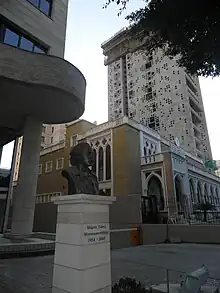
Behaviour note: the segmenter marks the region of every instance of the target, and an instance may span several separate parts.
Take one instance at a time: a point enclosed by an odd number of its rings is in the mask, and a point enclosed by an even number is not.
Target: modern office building
[[[163,55],[162,51],[158,50],[149,54],[141,50],[140,43],[133,39],[128,34],[128,29],[123,29],[101,45],[105,56],[105,63],[108,67],[108,110],[109,120],[113,120],[125,116],[127,116],[159,132],[162,137],[172,142],[176,142],[187,151],[201,159],[211,159],[212,157],[203,104],[199,82],[198,78],[190,75],[182,68],[178,66],[175,58],[171,59]]]
[[[80,117],[84,110],[86,80],[78,69],[63,59],[65,42],[68,0],[20,0],[6,1],[2,0],[0,4],[0,86],[1,90],[0,109],[0,147],[17,138],[23,136],[19,149],[20,163],[17,185],[13,199],[13,209],[11,233],[10,237],[24,237],[30,235],[32,231],[37,183],[39,158],[42,140],[42,127],[46,124],[64,124]]]

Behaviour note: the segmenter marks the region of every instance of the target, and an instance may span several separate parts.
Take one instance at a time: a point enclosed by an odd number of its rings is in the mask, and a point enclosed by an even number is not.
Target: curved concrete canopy
[[[84,113],[86,83],[85,79],[81,72],[74,66],[68,62],[60,58],[53,56],[33,53],[19,49],[0,43],[0,145],[9,141],[22,134],[23,127],[26,116],[31,115],[39,118],[43,123],[52,124],[66,123],[77,119]]]

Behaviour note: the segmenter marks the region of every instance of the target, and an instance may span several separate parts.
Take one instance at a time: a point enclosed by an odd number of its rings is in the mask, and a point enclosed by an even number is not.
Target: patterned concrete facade
[[[105,63],[108,67],[108,104],[109,120],[117,119],[125,115],[159,132],[162,137],[174,143],[176,139],[185,150],[204,160],[212,157],[204,110],[199,82],[198,78],[190,76],[184,69],[178,66],[176,58],[171,59],[163,55],[162,51],[158,50],[149,54],[140,50],[140,44],[129,37],[127,29],[121,31],[106,42],[102,44],[103,52],[105,56]]]

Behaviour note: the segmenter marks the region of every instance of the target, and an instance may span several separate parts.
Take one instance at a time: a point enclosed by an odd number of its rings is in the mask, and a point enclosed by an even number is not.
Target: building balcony
[[[190,98],[194,100],[193,101],[197,104],[200,104],[200,102],[198,97],[188,86],[188,93]]]
[[[201,113],[197,112],[193,109],[191,107],[191,111],[192,121],[195,126],[198,127],[198,126],[202,121]]]
[[[34,53],[16,48],[0,43],[0,86],[1,90],[0,109],[0,145],[10,142],[16,137],[23,135],[22,131],[26,116],[34,116],[45,124],[53,124],[66,123],[77,119],[83,114],[84,110],[85,98],[86,80],[80,71],[70,63],[61,58],[47,55]]]
[[[197,149],[201,150],[200,149],[201,145],[201,138],[200,138],[196,136],[195,135],[195,140]]]
[[[164,158],[162,153],[157,154],[143,157],[141,159],[141,165],[146,165],[163,162],[163,160]]]
[[[191,96],[189,96],[189,103],[191,108],[192,108],[197,112],[203,112],[203,108],[200,106],[202,105],[194,101],[196,100]]]
[[[197,139],[201,140],[201,132],[199,128],[200,127],[198,127],[194,124],[193,123],[194,135]]]

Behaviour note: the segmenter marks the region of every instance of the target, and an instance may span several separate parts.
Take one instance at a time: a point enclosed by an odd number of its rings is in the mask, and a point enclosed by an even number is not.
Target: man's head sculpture
[[[62,171],[62,176],[67,179],[68,183],[68,194],[92,194],[97,195],[99,194],[98,181],[96,175],[91,171],[89,167],[93,166],[94,161],[92,149],[88,143],[80,143],[73,147],[70,153],[70,161],[71,167]]]
[[[89,167],[93,165],[94,161],[92,149],[88,143],[80,143],[73,147],[70,153],[70,157],[69,158],[71,166],[78,166],[83,165],[81,166]]]

